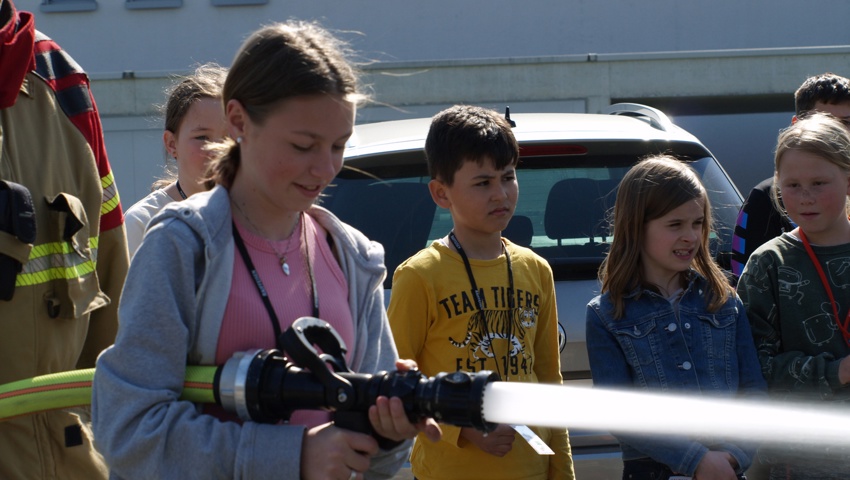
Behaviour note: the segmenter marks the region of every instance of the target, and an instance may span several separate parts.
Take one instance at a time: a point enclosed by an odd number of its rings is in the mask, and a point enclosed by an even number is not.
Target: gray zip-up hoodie
[[[212,365],[220,327],[231,285],[234,255],[230,202],[227,190],[220,186],[181,202],[170,204],[153,219],[132,263],[119,306],[120,329],[115,344],[100,355],[93,384],[92,412],[96,446],[110,465],[112,479],[299,479],[303,426],[224,422],[200,412],[196,404],[177,400],[182,393],[186,364]],[[397,354],[385,312],[382,283],[386,275],[382,247],[318,206],[307,211],[331,234],[336,254],[349,285],[349,301],[355,326],[355,344],[351,348],[351,369],[367,373],[395,369]],[[408,457],[409,441],[392,450],[375,454],[366,478],[390,478]]]

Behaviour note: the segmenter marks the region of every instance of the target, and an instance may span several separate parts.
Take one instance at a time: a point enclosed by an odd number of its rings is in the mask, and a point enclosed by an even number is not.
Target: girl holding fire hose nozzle
[[[411,437],[424,430],[430,439],[439,439],[440,430],[432,418],[412,425],[399,398],[378,397],[367,413],[374,432],[398,446],[383,451],[372,436],[332,426],[328,412],[296,411],[286,424],[241,423],[231,414],[180,400],[186,365],[222,365],[236,352],[276,347],[277,332],[284,331],[297,317],[312,316],[328,321],[349,347],[346,360],[355,372],[370,373],[415,368],[413,361],[398,361],[385,310],[382,284],[385,274],[382,248],[314,203],[342,167],[343,149],[353,131],[358,80],[340,41],[313,23],[288,22],[260,28],[245,41],[228,72],[222,94],[229,138],[218,148],[209,164],[210,191],[198,193],[181,202],[169,204],[153,218],[131,265],[119,307],[120,327],[116,343],[99,356],[93,388],[93,424],[97,445],[110,466],[112,478],[335,479],[390,478],[407,458]]]

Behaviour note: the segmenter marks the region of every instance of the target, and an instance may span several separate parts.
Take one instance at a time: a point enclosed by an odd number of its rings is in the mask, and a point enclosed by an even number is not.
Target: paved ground
[[[407,468],[403,469],[397,474],[393,477],[392,476],[392,480],[413,480],[413,476],[411,471]]]
[[[405,463],[401,470],[391,479],[394,480],[413,480],[414,478],[412,473],[410,469],[410,463]]]

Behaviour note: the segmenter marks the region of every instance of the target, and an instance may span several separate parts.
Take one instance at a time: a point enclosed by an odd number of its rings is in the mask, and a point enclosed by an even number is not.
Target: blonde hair
[[[268,25],[253,33],[243,44],[237,53],[224,84],[223,101],[225,105],[234,98],[240,102],[253,122],[262,124],[273,109],[283,101],[298,96],[318,94],[338,95],[356,104],[366,97],[358,92],[358,73],[347,58],[348,50],[346,44],[315,23],[298,21]],[[213,146],[213,158],[207,166],[207,186],[211,188],[216,183],[229,187],[232,183],[241,162],[239,144],[231,139],[226,139],[223,143]]]
[[[628,172],[620,182],[613,213],[613,238],[608,254],[600,266],[599,277],[602,283],[602,292],[608,292],[614,305],[614,318],[622,318],[625,308],[625,298],[629,293],[649,286],[644,276],[641,254],[643,249],[647,222],[663,216],[687,202],[697,199],[703,201],[704,215],[700,247],[696,253],[692,268],[707,279],[709,286],[706,296],[709,311],[717,311],[733,291],[722,271],[712,258],[709,249],[709,241],[711,230],[711,208],[707,193],[698,176],[688,165],[669,155],[658,155],[643,159]]]

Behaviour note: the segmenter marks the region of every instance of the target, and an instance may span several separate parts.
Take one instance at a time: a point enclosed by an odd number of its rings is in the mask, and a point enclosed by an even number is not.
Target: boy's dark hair
[[[425,150],[429,173],[432,179],[438,179],[451,187],[456,172],[460,169],[465,161],[474,161],[480,164],[487,160],[492,161],[496,169],[500,170],[517,162],[519,157],[519,148],[508,121],[497,112],[492,110],[474,106],[456,105],[440,112],[433,117],[425,145]]]
[[[820,102],[826,104],[837,104],[846,102],[850,102],[850,79],[831,73],[829,72],[807,78],[795,93],[795,114],[799,117],[811,112],[815,107],[815,103]]]

